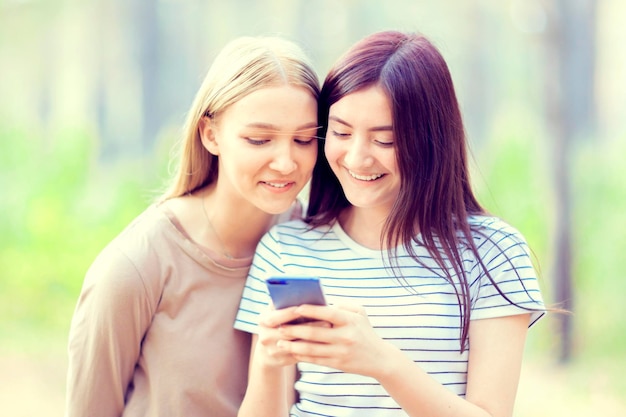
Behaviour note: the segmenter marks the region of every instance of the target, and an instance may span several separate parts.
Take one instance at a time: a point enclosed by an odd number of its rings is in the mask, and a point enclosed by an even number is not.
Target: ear
[[[215,137],[216,135],[216,128],[215,123],[210,117],[204,116],[198,121],[198,129],[201,140],[204,147],[207,151],[214,155],[219,155],[219,147]]]

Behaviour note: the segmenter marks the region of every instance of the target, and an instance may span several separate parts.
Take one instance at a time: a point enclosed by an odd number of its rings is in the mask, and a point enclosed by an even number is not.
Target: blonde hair
[[[225,45],[212,64],[194,100],[185,122],[180,145],[179,163],[170,188],[162,195],[163,200],[191,193],[215,181],[218,175],[217,157],[211,154],[203,147],[199,132],[199,123],[203,116],[214,116],[245,96],[262,88],[279,85],[290,85],[307,88],[317,100],[319,93],[319,80],[308,58],[300,47],[291,41],[277,37],[240,37]]]

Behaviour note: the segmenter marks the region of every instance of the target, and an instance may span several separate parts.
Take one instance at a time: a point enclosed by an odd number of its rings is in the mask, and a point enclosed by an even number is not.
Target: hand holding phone
[[[266,282],[270,296],[276,309],[281,309],[304,304],[321,305],[327,305],[319,279],[315,277],[283,276],[285,277],[275,277],[269,278]],[[313,321],[305,317],[301,317],[288,323],[289,324],[298,324]]]

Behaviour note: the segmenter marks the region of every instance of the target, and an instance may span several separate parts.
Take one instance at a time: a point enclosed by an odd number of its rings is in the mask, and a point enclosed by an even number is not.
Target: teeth
[[[266,184],[276,188],[284,188],[289,184],[287,183],[279,183],[265,182]]]
[[[374,174],[366,176],[362,175],[359,175],[349,170],[348,171],[349,173],[353,178],[364,181],[372,181],[377,179],[383,176],[383,174]]]

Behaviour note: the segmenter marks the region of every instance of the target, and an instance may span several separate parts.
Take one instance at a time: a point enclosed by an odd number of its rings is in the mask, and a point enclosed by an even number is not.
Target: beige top
[[[67,383],[67,417],[124,416],[132,417],[173,416],[234,417],[246,388],[250,335],[232,328],[251,259],[228,259],[219,255],[212,257],[188,237],[172,214],[162,205],[153,205],[140,215],[99,254],[87,273],[71,325],[69,343],[69,365]]]

